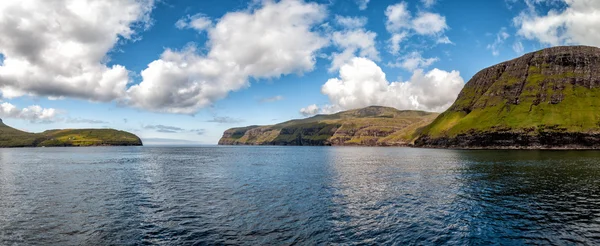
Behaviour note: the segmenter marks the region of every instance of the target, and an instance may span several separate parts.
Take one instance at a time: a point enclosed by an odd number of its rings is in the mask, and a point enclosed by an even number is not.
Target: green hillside
[[[417,130],[431,122],[438,114],[419,111],[400,111],[395,108],[373,106],[365,108],[341,112],[329,115],[319,115],[305,119],[293,120],[274,125],[264,126],[251,126],[239,128],[233,128],[226,131],[218,143],[222,145],[353,145],[382,146],[404,146],[410,144],[417,135]]]
[[[6,125],[0,120],[0,147],[42,147],[65,146],[137,146],[142,145],[141,139],[132,133],[110,129],[76,129],[54,130],[50,130],[40,133],[31,133],[18,130]]]
[[[516,59],[493,66],[478,73],[467,83],[455,102],[447,111],[443,113],[430,125],[424,129],[423,134],[416,143],[422,146],[459,147],[525,148],[595,148],[600,145],[598,135],[600,131],[600,48],[573,45],[572,47],[555,47],[528,54]]]

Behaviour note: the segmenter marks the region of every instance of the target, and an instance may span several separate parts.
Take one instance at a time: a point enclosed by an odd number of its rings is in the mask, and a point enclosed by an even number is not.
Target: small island
[[[142,140],[137,136],[128,132],[111,129],[74,129],[52,130],[48,130],[41,133],[31,133],[15,129],[5,124],[0,119],[0,148],[31,147],[60,147],[99,146],[142,146]]]

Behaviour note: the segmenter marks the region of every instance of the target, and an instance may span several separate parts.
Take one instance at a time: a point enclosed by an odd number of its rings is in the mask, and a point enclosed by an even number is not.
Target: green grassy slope
[[[319,115],[305,119],[293,120],[270,126],[253,126],[228,129],[218,143],[224,145],[235,145],[239,144],[246,145],[358,145],[381,146],[400,146],[410,144],[417,135],[416,131],[431,122],[438,114],[418,111],[401,111],[388,107],[373,106],[365,108],[341,112],[329,115]]]
[[[600,78],[594,74],[600,69],[600,49],[589,47],[568,47],[568,49],[553,48],[540,51],[484,70],[469,81],[451,108],[443,113],[423,130],[423,137],[428,139],[453,138],[460,136],[503,132],[518,134],[532,138],[541,134],[554,133],[566,134],[575,133],[595,134],[600,132],[600,89],[598,85]],[[495,71],[499,69],[503,72]]]
[[[110,129],[76,129],[54,130],[49,130],[42,133],[30,133],[18,130],[8,126],[0,121],[0,147],[37,147],[68,146],[137,146],[142,145],[142,141],[136,135],[127,132]]]

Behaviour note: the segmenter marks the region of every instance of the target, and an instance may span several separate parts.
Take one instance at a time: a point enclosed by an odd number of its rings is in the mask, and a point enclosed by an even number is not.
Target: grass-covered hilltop
[[[76,129],[54,130],[50,130],[40,133],[31,133],[18,130],[6,125],[0,119],[0,147],[50,147],[83,146],[141,146],[142,142],[139,137],[131,133],[127,132],[110,129]]]
[[[433,147],[472,148],[600,148],[600,49],[595,47],[576,46],[550,48],[527,54],[519,58],[484,69],[475,75],[465,86],[453,105],[422,131],[421,135],[415,142],[416,146]]]
[[[408,146],[418,135],[418,130],[433,121],[438,114],[419,111],[400,111],[394,108],[373,106],[365,108],[341,112],[329,115],[319,115],[305,119],[289,121],[275,125],[265,126],[252,126],[228,129],[218,143],[221,145],[349,145],[382,146]]]

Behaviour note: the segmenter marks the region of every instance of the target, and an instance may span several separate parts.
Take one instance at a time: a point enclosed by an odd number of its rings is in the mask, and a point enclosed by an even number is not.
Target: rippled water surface
[[[323,147],[203,147],[193,148],[157,147],[132,147],[128,148],[68,148],[0,149],[0,245],[74,245],[150,244],[167,245],[194,244],[344,244],[513,244],[600,244],[600,152],[534,151],[469,151],[393,148]]]

